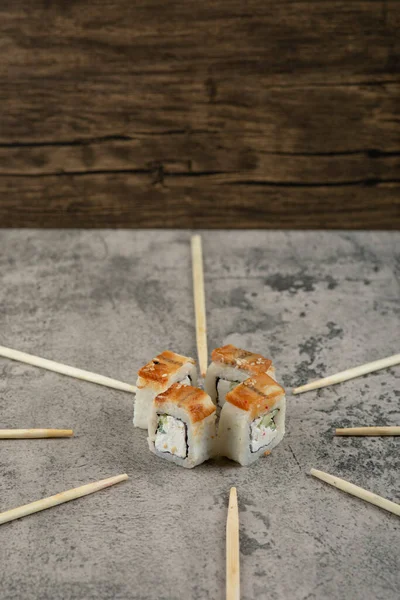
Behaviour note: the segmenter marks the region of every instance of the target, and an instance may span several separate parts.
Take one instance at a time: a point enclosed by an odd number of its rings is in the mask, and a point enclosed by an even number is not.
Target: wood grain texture
[[[319,2],[240,0],[194,2],[150,0],[134,3],[127,0],[75,2],[24,0],[0,4],[0,227],[135,227],[398,228],[400,224],[400,3],[393,0],[379,2],[359,0]]]

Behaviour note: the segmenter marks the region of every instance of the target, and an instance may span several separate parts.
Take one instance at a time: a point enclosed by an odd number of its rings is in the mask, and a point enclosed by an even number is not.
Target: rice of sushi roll
[[[236,387],[226,395],[226,401],[221,411],[218,434],[218,443],[219,453],[245,466],[252,464],[262,455],[272,450],[283,438],[285,431],[285,417],[286,403],[284,389],[273,379],[264,372],[248,379]]]
[[[192,468],[202,463],[213,455],[216,439],[216,408],[209,396],[201,389],[191,386],[186,386],[178,383],[171,386],[164,392],[156,396],[153,402],[151,416],[149,420],[148,441],[150,450],[158,456],[185,468]]]
[[[212,353],[212,362],[208,368],[204,386],[206,391],[210,396],[214,403],[221,408],[224,404],[226,395],[236,386],[250,377],[262,373],[268,373],[270,376],[275,377],[275,370],[272,365],[272,361],[259,354],[256,354],[246,350],[240,349],[232,345],[228,345],[214,349]]]
[[[138,389],[135,396],[133,422],[134,426],[148,430],[148,421],[150,416],[153,399],[159,394],[165,391],[173,384],[179,382],[185,385],[197,385],[197,373],[194,359],[189,357],[183,356],[167,350],[163,352],[148,363],[139,370],[136,385]]]

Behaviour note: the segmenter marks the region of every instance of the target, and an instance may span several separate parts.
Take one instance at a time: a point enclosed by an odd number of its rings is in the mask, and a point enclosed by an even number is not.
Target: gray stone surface
[[[106,491],[0,527],[0,598],[83,599],[216,599],[224,597],[226,505],[230,486],[237,485],[240,501],[242,598],[387,600],[399,597],[400,518],[340,492],[306,475],[311,466],[333,473],[399,502],[400,438],[338,439],[331,437],[335,426],[400,424],[399,385],[400,369],[396,367],[333,387],[295,397],[290,392],[292,385],[399,352],[399,235],[384,233],[204,232],[206,290],[210,349],[228,342],[272,356],[288,393],[287,435],[271,456],[246,469],[228,461],[209,463],[187,472],[155,457],[147,451],[145,431],[132,429],[132,396],[0,358],[0,427],[74,427],[76,438],[68,440],[0,441],[0,511],[85,483],[126,471],[131,480]],[[138,367],[165,348],[196,355],[188,231],[0,231],[0,344],[133,382]]]

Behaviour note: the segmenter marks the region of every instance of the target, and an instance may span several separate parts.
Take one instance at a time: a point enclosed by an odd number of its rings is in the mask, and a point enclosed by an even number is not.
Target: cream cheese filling
[[[169,415],[164,414],[158,416],[155,444],[155,448],[160,452],[169,453],[181,458],[186,458],[187,454],[187,443],[186,426],[184,422]]]
[[[250,424],[250,448],[252,452],[256,452],[262,448],[269,446],[278,434],[276,424],[274,420],[280,409],[276,409],[256,419]]]

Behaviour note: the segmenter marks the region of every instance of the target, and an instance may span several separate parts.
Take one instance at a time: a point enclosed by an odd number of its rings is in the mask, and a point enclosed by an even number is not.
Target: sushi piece
[[[151,411],[152,402],[155,397],[166,390],[173,384],[177,382],[187,385],[197,385],[197,373],[194,359],[174,353],[170,351],[164,351],[139,370],[136,385],[138,389],[135,397],[133,422],[134,426],[148,430],[148,422]]]
[[[149,431],[148,441],[150,450],[158,456],[186,468],[192,468],[202,463],[213,455],[216,439],[216,407],[208,395],[201,389],[191,386],[187,386],[177,383],[164,392],[155,397],[149,422]]]
[[[275,370],[272,365],[272,361],[263,357],[262,355],[253,353],[246,350],[240,349],[232,345],[228,345],[214,349],[212,353],[212,362],[207,371],[204,387],[216,405],[221,408],[225,402],[226,394],[232,390],[236,386],[250,377],[262,373],[268,373],[270,376],[275,377]]]
[[[218,434],[218,443],[219,453],[245,466],[249,465],[255,461],[262,455],[270,452],[283,438],[285,431],[285,417],[286,403],[284,389],[273,379],[264,372],[248,379],[236,387],[226,395],[226,401],[221,411]]]

